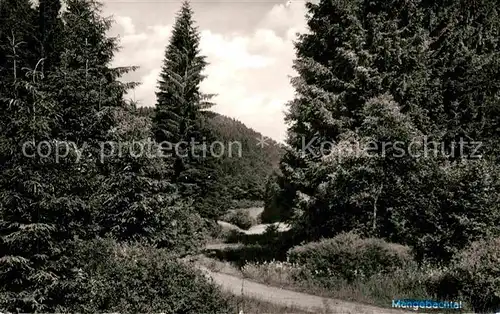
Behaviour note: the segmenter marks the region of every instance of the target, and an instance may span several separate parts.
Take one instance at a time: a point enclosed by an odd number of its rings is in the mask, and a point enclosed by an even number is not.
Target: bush
[[[333,276],[351,281],[357,278],[367,278],[375,274],[382,273],[389,273],[413,263],[411,251],[408,247],[396,244],[385,242],[384,240],[372,238],[363,239],[352,233],[343,233],[331,239],[328,239],[317,242],[313,242],[290,249],[287,254],[289,262],[300,264],[313,271],[319,276]]]
[[[52,296],[54,300],[64,300],[63,304],[56,308],[54,312],[83,312],[90,313],[95,312],[146,313],[156,312],[171,313],[231,313],[231,307],[226,299],[215,285],[209,282],[200,272],[175,260],[174,256],[165,251],[146,246],[117,245],[111,241],[98,240],[88,243],[81,243],[74,247],[74,253],[73,275],[53,289]]]
[[[306,314],[310,313],[294,306],[288,306],[280,304],[275,304],[263,301],[251,296],[239,295],[228,295],[228,297],[231,301],[235,308],[234,313],[239,313],[241,309],[242,313],[261,313],[284,314],[294,313],[297,314]]]
[[[295,192],[288,183],[287,183],[282,175],[275,171],[267,178],[264,196],[264,211],[262,212],[261,219],[263,223],[286,222],[292,217],[293,212],[290,208],[294,208],[291,203],[295,196]]]
[[[318,277],[315,271],[289,262],[272,261],[260,263],[251,262],[244,265],[241,270],[245,277],[263,283],[288,289],[296,290],[321,296],[387,307],[395,299],[440,299],[426,288],[436,276],[442,275],[440,269],[432,268],[420,268],[413,264],[390,273],[379,273],[367,278],[358,278],[350,282],[345,279],[333,276]]]
[[[275,286],[284,286],[288,285],[290,286],[297,282],[298,280],[303,278],[303,269],[299,265],[295,265],[291,263],[278,261],[274,261],[267,262],[251,262],[244,265],[241,269],[242,273],[245,277]]]
[[[492,239],[473,242],[470,247],[456,255],[452,264],[450,273],[444,279],[447,286],[455,288],[452,292],[459,296],[462,296],[469,301],[475,311],[486,312],[498,311],[500,308],[500,238],[497,237]]]
[[[452,164],[446,167],[433,167],[415,176],[408,178],[400,207],[394,207],[392,219],[398,231],[396,242],[411,245],[419,260],[433,260],[439,263],[449,263],[457,253],[464,248],[469,247],[472,242],[485,238],[500,236],[500,193],[500,167],[494,162],[483,159],[481,160],[466,160]],[[429,186],[428,182],[434,183]]]
[[[234,248],[232,247],[225,248],[221,250],[215,250],[205,253],[210,257],[214,257],[222,261],[226,261],[231,262],[240,267],[244,265],[248,262],[262,262],[274,260],[279,260],[284,259],[286,253],[269,246],[266,246],[254,244],[252,245],[246,245]]]
[[[243,199],[239,200],[232,200],[230,206],[232,208],[238,209],[242,209],[256,207],[263,207],[264,205],[262,201],[256,200],[252,200]]]
[[[232,211],[227,214],[222,220],[226,221],[232,224],[237,226],[242,229],[248,230],[252,226],[257,224],[257,220],[250,215],[249,212],[244,209],[237,209],[239,210]]]
[[[225,242],[228,243],[254,244],[265,245],[270,245],[274,247],[281,247],[289,236],[288,235],[289,231],[283,232],[278,231],[278,227],[275,225],[268,225],[264,233],[260,234],[246,234],[240,231],[236,230],[232,230],[226,234]]]

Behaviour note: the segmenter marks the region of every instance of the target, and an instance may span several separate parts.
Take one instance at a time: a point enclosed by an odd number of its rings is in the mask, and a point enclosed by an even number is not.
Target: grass
[[[239,246],[204,251],[206,255],[198,261],[206,267],[214,271],[248,279],[256,282],[289,290],[311,294],[319,296],[386,308],[392,307],[392,299],[412,299],[443,300],[437,295],[443,292],[436,284],[442,274],[440,269],[411,266],[405,266],[387,274],[380,273],[367,277],[358,277],[350,281],[338,276],[315,274],[313,269],[307,269],[285,262],[287,249],[294,242],[287,232],[281,233],[271,232],[266,234],[254,235],[231,234],[224,240],[231,243],[239,243]],[[464,299],[466,306],[465,310],[470,310],[470,304]]]
[[[243,278],[243,274],[239,268],[228,262],[224,262],[216,259],[213,259],[203,255],[196,255],[198,256],[193,256],[190,260],[194,262],[199,265],[203,266],[212,271],[225,274],[231,275],[236,277]]]
[[[337,278],[333,276],[323,277],[316,277],[311,271],[300,266],[285,262],[276,262],[257,263],[249,263],[241,268],[242,275],[246,278],[266,284],[300,292],[312,294],[319,296],[354,302],[382,307],[392,307],[392,299],[424,299],[437,300],[436,296],[428,294],[424,283],[417,277],[422,277],[426,274],[419,275],[411,270],[399,270],[393,273],[387,274],[378,274],[365,279],[357,279],[351,282],[341,278]]]
[[[278,262],[248,263],[241,267],[233,263],[214,259],[200,255],[195,258],[197,263],[204,266],[213,271],[251,280],[256,282],[289,290],[330,298],[387,308],[391,308],[393,299],[421,299],[440,300],[435,296],[430,294],[426,291],[425,286],[419,279],[422,275],[410,270],[402,270],[386,275],[376,275],[367,279],[350,282],[341,279],[329,277],[321,280],[311,275],[296,265],[284,262]]]
[[[239,313],[241,311],[245,314],[269,313],[270,314],[289,314],[294,313],[299,314],[320,313],[322,312],[312,311],[309,312],[295,307],[278,305],[266,302],[253,298],[246,296],[236,296],[227,294],[227,296],[232,304],[236,310],[235,313]]]
[[[217,249],[206,251],[205,252],[206,255],[220,260],[225,261],[231,262],[239,267],[243,266],[249,262],[262,262],[275,259],[279,259],[284,258],[284,252],[281,252],[269,246],[259,245],[240,245],[242,246],[228,247],[221,249]]]
[[[270,303],[246,296],[236,296],[227,294],[227,296],[230,301],[231,305],[233,305],[235,309],[235,313],[239,313],[240,309],[245,314],[308,314],[312,313],[317,314],[328,314],[335,313],[330,306],[326,302],[322,308],[315,308],[308,311],[303,310],[303,309],[291,306],[283,306]],[[341,314],[373,314],[373,312],[366,310],[360,305],[351,311],[345,311]]]

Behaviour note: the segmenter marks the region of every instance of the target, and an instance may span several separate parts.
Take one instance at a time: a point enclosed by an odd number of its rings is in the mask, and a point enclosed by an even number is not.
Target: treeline
[[[182,155],[173,154],[158,144],[166,140],[175,143],[191,138],[210,137],[199,123],[199,112],[210,106],[207,96],[199,92],[199,84],[204,77],[200,74],[206,64],[198,49],[199,37],[188,2],[184,3],[178,15],[166,54],[157,94],[158,102],[154,121],[136,115],[135,104],[125,101],[123,95],[136,83],[122,83],[121,76],[135,67],[112,68],[111,63],[118,46],[117,39],[106,36],[112,21],[101,16],[99,3],[92,0],[67,0],[64,12],[58,0],[41,0],[38,5],[26,0],[7,0],[0,3],[0,310],[10,312],[117,312],[218,313],[230,311],[230,306],[220,292],[196,271],[178,262],[176,258],[193,251],[202,245],[207,233],[207,227],[223,208],[219,206],[212,207],[214,188],[211,181],[215,160],[196,158],[194,152],[203,151],[203,147],[185,148]]]
[[[497,0],[412,1],[337,1],[325,0],[307,4],[309,32],[301,35],[296,43],[296,58],[294,66],[299,75],[291,80],[297,94],[289,104],[286,119],[289,126],[286,152],[280,164],[280,172],[267,183],[265,217],[290,221],[295,239],[288,247],[307,242],[288,251],[288,259],[309,271],[307,278],[329,292],[345,285],[347,291],[358,291],[363,297],[388,300],[402,296],[464,301],[468,309],[480,312],[495,312],[500,306],[498,279],[500,204],[500,170],[498,163],[500,136],[500,75],[500,19]],[[368,271],[369,267],[385,267],[400,259],[408,251],[413,256],[390,271]]]
[[[299,75],[291,80],[297,95],[288,105],[288,147],[280,166],[281,174],[268,184],[266,207],[288,219],[301,240],[312,241],[334,237],[345,232],[354,232],[364,237],[380,238],[412,247],[417,260],[447,264],[453,260],[468,288],[459,281],[452,285],[463,287],[462,293],[473,299],[473,306],[478,310],[491,310],[500,305],[494,279],[500,275],[491,262],[498,259],[498,249],[484,248],[500,235],[500,170],[498,166],[500,135],[500,79],[500,21],[497,1],[488,0],[470,1],[325,1],[307,4],[309,33],[300,35],[296,45],[297,56],[294,66]],[[481,261],[472,259],[473,254],[483,257]]]
[[[456,252],[482,237],[498,235],[500,218],[498,153],[499,131],[500,46],[499,39],[500,23],[496,1],[396,1],[322,1],[318,4],[308,4],[310,33],[301,35],[296,45],[297,55],[294,66],[299,75],[291,81],[298,94],[289,104],[287,119],[290,124],[288,142],[289,148],[281,162],[281,195],[292,195],[287,204],[279,204],[294,210],[291,221],[309,240],[332,236],[343,231],[356,230],[365,235],[384,238],[414,246],[421,256],[447,260]]]
[[[210,111],[204,111],[200,117],[200,122],[215,141],[221,143],[213,146],[217,155],[221,155],[214,167],[216,169],[215,174],[218,182],[217,189],[217,195],[214,195],[216,201],[225,204],[227,208],[250,207],[261,204],[265,196],[266,179],[278,170],[280,160],[284,152],[284,146],[269,138],[265,138],[262,134],[251,129],[238,120]],[[152,119],[155,114],[155,107],[138,107],[137,111],[138,115]],[[262,146],[259,141],[262,137],[265,141]],[[223,144],[223,150],[219,149]],[[207,141],[207,145],[212,144]]]

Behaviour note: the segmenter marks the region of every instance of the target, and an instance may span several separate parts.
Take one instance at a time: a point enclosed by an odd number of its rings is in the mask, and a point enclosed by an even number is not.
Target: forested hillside
[[[241,122],[235,119],[209,111],[205,111],[202,117],[203,123],[209,130],[215,140],[224,143],[226,147],[226,153],[217,164],[218,173],[217,176],[223,183],[225,194],[221,193],[220,197],[228,198],[230,202],[230,207],[250,207],[254,204],[260,204],[264,199],[264,195],[266,180],[272,173],[278,169],[280,159],[284,152],[284,146],[269,138],[265,138],[265,145],[259,145],[259,142],[263,135],[246,126]],[[151,118],[154,116],[154,108],[150,107],[140,107],[136,109],[140,116]],[[232,150],[232,156],[229,156],[229,146]]]

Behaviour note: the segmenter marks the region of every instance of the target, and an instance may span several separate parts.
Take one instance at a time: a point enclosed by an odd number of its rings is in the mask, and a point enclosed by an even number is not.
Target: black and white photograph
[[[0,0],[0,313],[317,314],[500,313],[500,2],[493,0]]]

